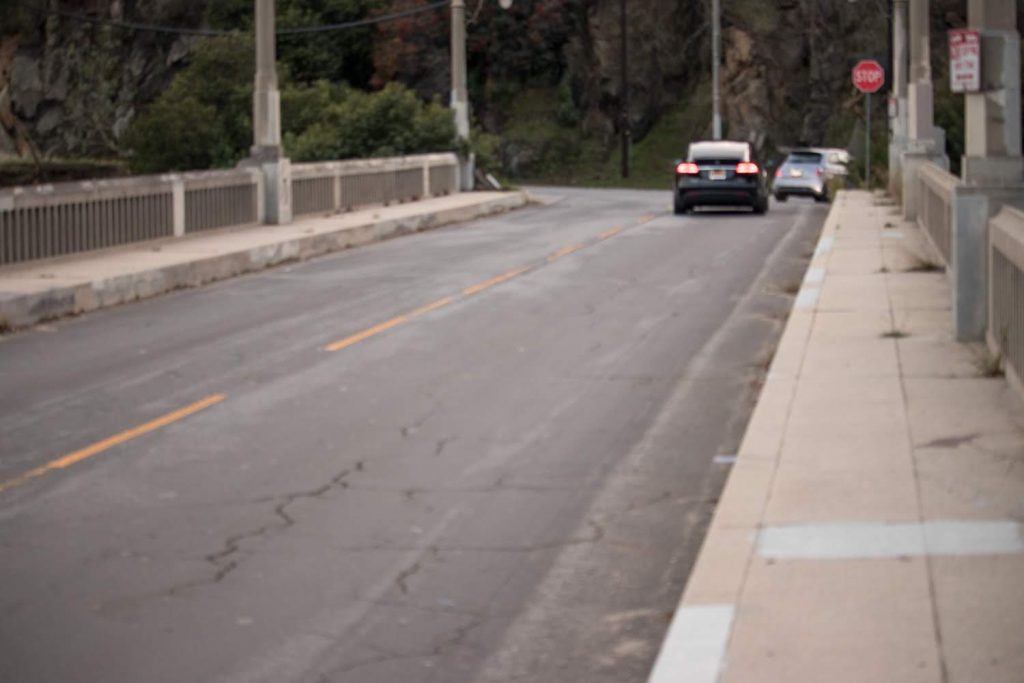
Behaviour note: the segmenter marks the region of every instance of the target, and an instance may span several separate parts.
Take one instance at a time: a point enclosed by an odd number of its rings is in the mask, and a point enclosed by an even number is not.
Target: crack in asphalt
[[[335,488],[348,489],[347,478],[354,473],[363,471],[364,465],[361,460],[353,467],[345,469],[332,477],[327,483],[311,489],[260,499],[257,503],[276,502],[272,512],[279,520],[228,536],[224,541],[221,550],[205,555],[204,560],[216,569],[211,579],[192,581],[173,586],[165,592],[170,596],[179,596],[193,589],[203,586],[217,585],[240,566],[241,562],[250,555],[242,550],[242,545],[245,541],[262,537],[273,531],[286,531],[298,522],[287,512],[287,508],[297,501],[318,499]]]

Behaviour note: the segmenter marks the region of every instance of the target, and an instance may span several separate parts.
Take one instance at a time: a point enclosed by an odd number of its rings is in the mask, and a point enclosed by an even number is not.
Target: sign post
[[[865,107],[866,111],[865,160],[865,178],[867,189],[871,190],[871,180],[870,167],[871,159],[870,154],[871,132],[871,94],[878,91],[883,85],[885,78],[884,68],[876,60],[862,60],[854,66],[851,76],[852,81],[856,88],[866,95]]]

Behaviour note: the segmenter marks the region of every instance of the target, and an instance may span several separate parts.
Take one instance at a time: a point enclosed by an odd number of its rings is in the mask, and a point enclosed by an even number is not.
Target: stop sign
[[[852,70],[852,82],[859,91],[866,93],[873,93],[878,91],[882,86],[884,82],[885,74],[883,67],[875,60],[860,60]]]

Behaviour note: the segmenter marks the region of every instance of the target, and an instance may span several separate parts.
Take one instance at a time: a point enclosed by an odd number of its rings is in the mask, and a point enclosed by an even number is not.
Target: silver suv
[[[829,174],[825,155],[818,151],[810,150],[793,150],[780,167],[776,170],[772,188],[775,199],[783,203],[791,195],[813,197],[816,201],[825,202],[829,201],[827,182]]]

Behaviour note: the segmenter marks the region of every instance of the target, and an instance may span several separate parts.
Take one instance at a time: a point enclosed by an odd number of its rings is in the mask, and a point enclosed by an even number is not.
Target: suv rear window
[[[721,156],[715,157],[696,157],[693,161],[701,164],[722,165],[735,165],[743,160],[742,157],[732,157],[728,158]]]
[[[787,163],[804,164],[816,164],[820,163],[822,159],[822,155],[818,153],[803,152],[801,153],[794,153],[790,154],[786,161]]]

